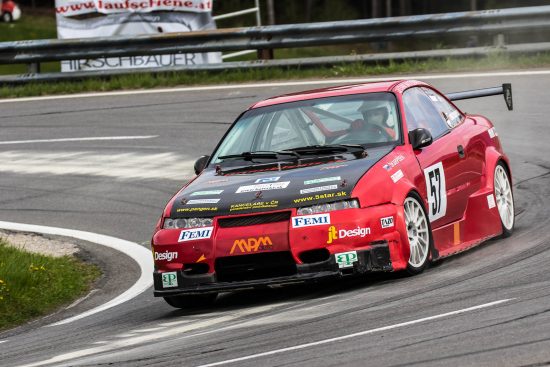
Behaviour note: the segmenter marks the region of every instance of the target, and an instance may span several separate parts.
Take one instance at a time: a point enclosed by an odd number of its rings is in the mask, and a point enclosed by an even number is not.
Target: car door
[[[434,141],[431,145],[415,151],[416,157],[424,173],[428,205],[428,214],[433,229],[458,220],[463,216],[465,208],[465,201],[462,195],[457,195],[463,182],[461,174],[463,154],[462,141],[444,119],[435,104],[437,96],[433,94],[433,90],[423,87],[414,87],[404,91],[403,98],[406,123],[409,131],[419,128],[425,128],[430,131]]]
[[[473,118],[465,116],[451,103],[443,96],[436,91],[428,88],[423,88],[433,102],[440,115],[449,127],[458,144],[457,149],[460,158],[459,165],[459,170],[457,178],[458,184],[456,190],[451,194],[456,196],[456,200],[457,210],[463,213],[466,209],[467,203],[470,196],[480,189],[485,159],[485,154],[486,144],[480,135],[487,129],[482,126],[477,124]]]

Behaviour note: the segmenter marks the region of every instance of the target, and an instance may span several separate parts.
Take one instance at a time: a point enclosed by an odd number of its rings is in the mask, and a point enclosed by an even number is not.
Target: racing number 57
[[[442,163],[440,162],[424,169],[425,178],[427,190],[429,209],[429,220],[432,222],[442,217],[446,214],[447,201],[445,175]]]
[[[439,168],[437,168],[430,172],[429,171],[429,176],[430,196],[434,196],[434,202],[431,207],[431,211],[433,215],[437,214],[440,210],[441,204],[441,176]]]

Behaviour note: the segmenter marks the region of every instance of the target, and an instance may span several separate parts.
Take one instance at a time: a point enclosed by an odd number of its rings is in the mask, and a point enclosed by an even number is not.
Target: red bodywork
[[[430,206],[424,169],[440,162],[443,166],[446,180],[447,211],[444,216],[431,222],[434,244],[432,259],[448,256],[467,249],[502,233],[502,227],[497,207],[488,205],[488,196],[493,194],[493,173],[498,162],[503,162],[510,172],[509,162],[496,135],[488,131],[494,127],[488,119],[477,115],[465,115],[464,119],[447,134],[433,141],[431,145],[419,150],[413,150],[406,133],[403,137],[403,144],[396,147],[365,173],[354,188],[351,196],[359,200],[360,208],[329,212],[331,224],[299,228],[293,228],[290,221],[226,228],[218,226],[219,219],[234,216],[214,217],[212,237],[187,243],[177,242],[181,229],[161,229],[163,218],[170,217],[171,209],[177,195],[167,204],[163,217],[158,222],[152,241],[153,253],[177,253],[177,258],[155,260],[156,273],[180,271],[193,264],[204,264],[205,274],[214,274],[216,258],[266,252],[290,252],[296,264],[303,265],[304,254],[313,251],[326,251],[331,255],[348,251],[373,249],[378,243],[386,243],[390,253],[391,272],[406,269],[409,256],[409,244],[404,218],[404,200],[411,191],[418,192],[426,208]],[[391,81],[329,88],[271,98],[254,104],[250,109],[283,103],[327,97],[376,92],[390,92],[395,94],[400,110],[404,111],[403,93],[410,88],[420,86],[436,90],[432,87],[419,81]],[[358,229],[369,228],[369,234],[334,238],[331,234]],[[382,218],[393,217],[393,225],[382,228]],[[405,113],[401,113],[402,131],[408,131]],[[391,176],[399,170],[404,174],[395,183]],[[463,146],[465,153],[465,158],[458,157],[457,146]],[[164,295],[156,280],[156,295]],[[291,208],[291,215],[292,219],[296,217],[296,208]],[[331,164],[326,165],[329,173]]]
[[[20,15],[20,11],[18,6],[14,1],[8,0],[6,1],[0,1],[1,9],[1,14],[10,14],[11,16],[10,20],[15,20],[19,19]]]

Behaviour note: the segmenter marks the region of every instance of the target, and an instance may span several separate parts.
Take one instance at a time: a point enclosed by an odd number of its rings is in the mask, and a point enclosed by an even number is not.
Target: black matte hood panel
[[[323,163],[288,169],[254,173],[242,172],[235,174],[220,174],[212,169],[206,170],[182,191],[174,201],[171,211],[171,218],[202,217],[209,217],[270,211],[326,203],[350,198],[351,193],[360,178],[377,162],[393,150],[393,145],[369,149],[367,157],[363,158],[356,158],[350,154],[345,154],[337,162]]]

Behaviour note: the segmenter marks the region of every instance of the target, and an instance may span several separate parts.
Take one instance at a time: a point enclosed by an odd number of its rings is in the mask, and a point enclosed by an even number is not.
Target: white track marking
[[[49,359],[25,365],[18,367],[36,367],[51,364],[59,364],[59,363],[75,359],[92,355],[120,349],[148,342],[155,339],[163,337],[168,337],[198,329],[229,321],[235,317],[232,316],[225,316],[199,322],[194,324],[166,330],[160,333],[148,334],[121,340],[111,340],[107,345],[78,350],[53,357]]]
[[[222,361],[198,366],[199,367],[211,367],[249,360],[261,357],[308,348],[340,341],[365,335],[372,334],[377,332],[386,331],[402,327],[439,319],[447,317],[490,307],[498,305],[512,300],[514,299],[504,299],[463,309],[423,318],[401,323],[355,333],[342,336],[299,345],[270,351]]]
[[[65,310],[67,310],[76,306],[82,302],[87,299],[99,290],[97,289],[91,290],[88,294],[83,297],[78,299],[74,302],[65,308]]]
[[[139,266],[141,270],[141,274],[138,280],[127,290],[110,301],[104,304],[80,314],[60,321],[48,326],[54,326],[66,324],[90,316],[119,305],[132,299],[150,288],[152,285],[153,262],[150,250],[135,243],[109,236],[88,232],[62,228],[0,221],[0,229],[55,235],[70,237],[94,243],[111,248],[125,254],[134,260]]]
[[[123,334],[115,335],[114,338],[125,339],[132,338],[136,336],[136,334],[132,333],[127,333]]]
[[[10,172],[24,174],[85,175],[114,177],[121,179],[163,179],[180,180],[194,176],[193,168],[194,161],[184,156],[171,153],[148,154],[132,153],[124,153],[102,154],[91,152],[63,152],[55,153],[44,151],[6,151],[0,153],[0,172]]]
[[[225,315],[213,318],[190,323],[176,327],[167,327],[162,330],[141,335],[132,336],[125,339],[116,340],[109,340],[107,345],[93,347],[74,351],[56,356],[49,359],[25,365],[19,367],[34,367],[52,364],[57,364],[74,359],[112,351],[117,351],[123,348],[149,343],[155,340],[178,337],[182,334],[235,320],[240,317],[252,315],[265,312],[288,304],[288,302],[253,307],[237,311],[231,311],[229,315]],[[200,335],[217,332],[220,330],[217,328],[200,334]],[[129,333],[133,333],[136,331],[130,330]]]
[[[24,144],[35,143],[58,142],[64,142],[87,141],[93,141],[116,140],[126,140],[149,139],[158,137],[158,135],[150,135],[148,136],[123,136],[101,137],[94,137],[72,138],[46,139],[29,140],[9,141],[0,141],[0,145]]]
[[[280,82],[222,85],[173,88],[122,91],[98,93],[86,93],[78,94],[20,98],[6,99],[0,100],[1,103],[25,102],[83,98],[138,95],[145,94],[153,94],[204,91],[229,90],[293,86],[302,86],[332,84],[344,84],[359,83],[390,80],[413,79],[425,80],[442,79],[474,78],[487,77],[525,76],[534,75],[550,75],[550,70],[535,70],[534,71],[504,72],[463,73],[424,75],[390,75],[373,78],[362,78],[332,79]]]
[[[133,330],[133,333],[148,333],[155,332],[160,330],[164,330],[166,328],[162,326],[159,327],[156,327],[144,329],[139,329]]]
[[[9,340],[2,340],[1,339],[0,344],[3,343],[7,342]]]

